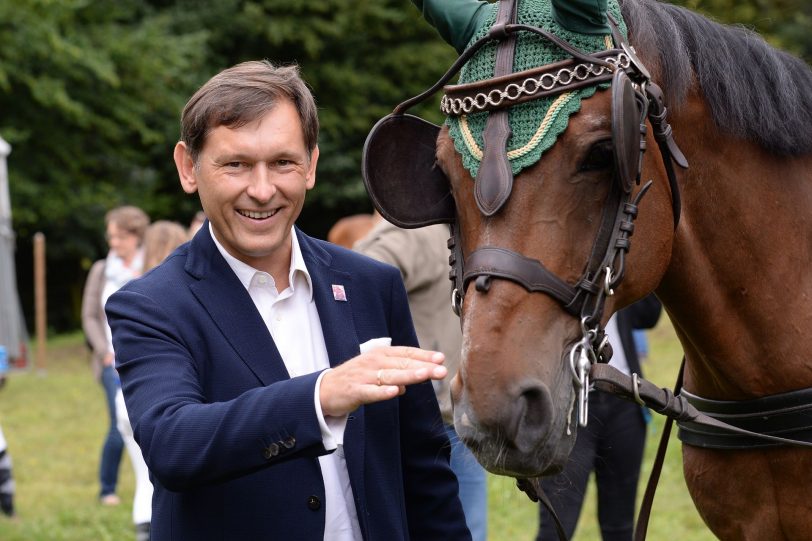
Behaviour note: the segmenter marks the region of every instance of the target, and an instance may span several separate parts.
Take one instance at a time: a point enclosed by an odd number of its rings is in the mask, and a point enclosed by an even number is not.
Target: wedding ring
[[[383,369],[379,369],[377,372],[377,384],[378,386],[382,386],[381,376]]]

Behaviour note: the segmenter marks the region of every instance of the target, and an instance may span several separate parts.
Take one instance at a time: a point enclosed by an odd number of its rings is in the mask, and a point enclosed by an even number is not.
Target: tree
[[[205,56],[205,32],[172,34],[170,18],[134,0],[111,0],[46,2],[37,0],[20,0],[0,4],[0,131],[13,148],[9,163],[14,225],[19,239],[19,270],[22,298],[30,300],[30,239],[37,230],[47,234],[49,269],[49,291],[52,323],[59,328],[74,326],[83,277],[82,260],[86,265],[102,253],[103,212],[123,202],[141,205],[151,213],[176,207],[167,185],[175,185],[166,150],[177,137],[177,116],[185,98],[197,84]]]

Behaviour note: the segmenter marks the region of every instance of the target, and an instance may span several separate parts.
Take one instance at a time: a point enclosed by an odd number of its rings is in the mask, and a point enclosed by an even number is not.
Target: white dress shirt
[[[330,366],[319,315],[313,297],[312,281],[304,261],[295,231],[291,228],[292,246],[288,288],[278,293],[273,277],[240,261],[227,252],[216,238],[209,223],[209,231],[217,248],[248,292],[271,335],[291,378],[315,372],[328,370]],[[324,417],[319,398],[319,390],[324,371],[316,382],[314,394],[315,409],[320,423],[324,448],[336,452],[319,457],[325,491],[325,541],[361,541],[362,537],[344,455],[343,438],[347,415],[339,418]]]

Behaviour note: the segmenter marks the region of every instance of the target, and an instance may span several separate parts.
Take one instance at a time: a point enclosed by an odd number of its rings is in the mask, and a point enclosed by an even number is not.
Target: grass
[[[131,505],[134,485],[131,467],[125,453],[120,472],[119,493],[124,503],[115,509],[98,505],[98,460],[107,422],[102,388],[92,376],[81,334],[56,337],[49,342],[46,371],[14,372],[7,387],[0,391],[0,419],[14,462],[14,473],[17,486],[16,504],[19,517],[12,522],[0,516],[0,541],[116,541],[134,538],[131,520]],[[692,504],[683,480],[679,443],[673,434],[649,526],[649,539],[660,540],[679,538],[701,541],[714,539],[702,522]],[[489,476],[489,541],[530,541],[534,539],[537,525],[537,507],[516,487],[513,479]],[[644,367],[647,378],[660,386],[672,387],[682,353],[667,319],[650,333],[650,359]],[[590,487],[575,538],[581,540],[599,540],[594,494]],[[657,415],[650,424],[642,482],[646,481],[664,420]]]

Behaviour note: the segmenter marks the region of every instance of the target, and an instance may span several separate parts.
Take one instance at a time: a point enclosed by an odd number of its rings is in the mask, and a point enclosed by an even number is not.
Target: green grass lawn
[[[33,371],[12,373],[8,386],[0,391],[0,421],[9,444],[17,487],[16,504],[19,516],[14,522],[0,517],[0,541],[63,541],[128,540],[134,537],[131,521],[133,475],[126,453],[122,462],[119,493],[124,503],[116,508],[101,507],[97,502],[98,486],[98,459],[107,424],[103,391],[91,374],[81,334],[54,338],[49,344],[46,370],[42,374]],[[679,442],[673,436],[654,506],[648,538],[655,541],[679,538],[700,541],[715,539],[704,526],[692,504],[683,480]],[[530,541],[534,539],[537,521],[537,507],[517,488],[513,479],[491,476],[489,480],[489,540],[494,541]],[[659,385],[672,387],[682,353],[667,319],[650,333],[650,359],[644,368],[647,378]],[[594,495],[590,489],[575,539],[599,540]],[[645,484],[662,425],[662,418],[656,416],[649,426],[647,453],[641,484]]]

